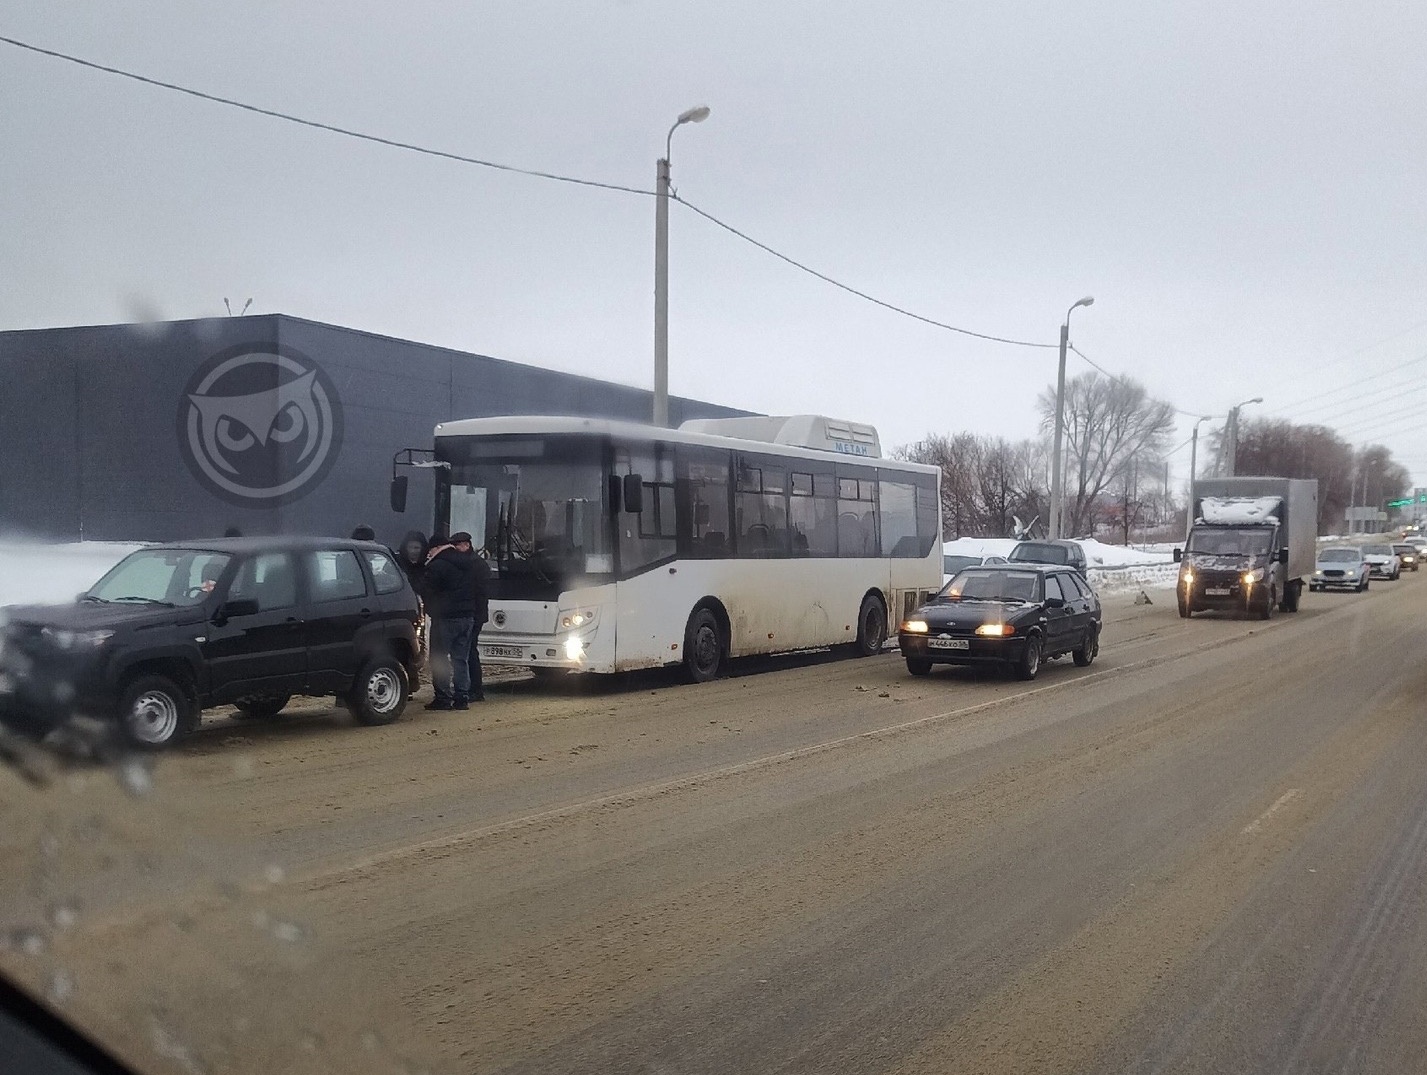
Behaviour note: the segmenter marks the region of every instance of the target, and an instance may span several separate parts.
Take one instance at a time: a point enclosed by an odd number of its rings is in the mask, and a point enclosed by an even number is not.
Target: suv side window
[[[291,557],[286,553],[275,552],[255,555],[243,563],[230,588],[229,600],[252,599],[257,601],[260,612],[292,607],[297,604],[296,576]]]
[[[376,594],[389,594],[399,592],[402,588],[404,578],[401,570],[390,556],[381,552],[366,552],[365,555],[374,581]]]
[[[312,588],[312,601],[316,603],[364,597],[367,592],[366,581],[355,551],[349,550],[335,550],[323,549],[308,553],[308,563]]]

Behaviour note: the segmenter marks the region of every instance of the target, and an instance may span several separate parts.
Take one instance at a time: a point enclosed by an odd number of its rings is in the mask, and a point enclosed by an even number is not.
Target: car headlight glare
[[[909,633],[924,634],[928,632],[928,624],[922,620],[908,620],[902,626],[903,631]]]
[[[64,650],[89,649],[96,648],[113,636],[113,630],[100,630],[78,631],[59,628],[44,627],[40,633],[57,647]]]
[[[989,637],[1006,637],[1014,634],[1014,627],[1010,625],[1002,623],[996,624],[984,624],[976,628],[976,634],[980,636]]]
[[[1247,586],[1251,586],[1258,582],[1262,581],[1264,577],[1264,572],[1262,568],[1257,568],[1242,574],[1242,583]]]
[[[1192,585],[1195,576],[1193,571],[1187,569],[1182,572],[1182,582],[1186,585]]]

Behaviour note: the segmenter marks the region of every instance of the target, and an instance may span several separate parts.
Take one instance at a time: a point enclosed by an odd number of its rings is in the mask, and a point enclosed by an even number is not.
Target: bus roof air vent
[[[712,419],[696,419],[684,422],[679,428],[685,432],[722,436],[799,447],[867,458],[881,458],[880,441],[876,429],[870,425],[816,415],[796,415],[792,416],[765,416]]]

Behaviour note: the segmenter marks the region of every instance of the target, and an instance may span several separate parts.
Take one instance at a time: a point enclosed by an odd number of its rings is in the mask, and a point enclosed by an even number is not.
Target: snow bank
[[[142,546],[138,544],[95,542],[49,545],[0,542],[0,605],[68,602],[95,582],[120,559]]]
[[[1172,545],[1139,548],[1105,544],[1095,539],[1082,539],[1077,542],[1083,547],[1088,567],[1123,567],[1137,565],[1161,564],[1171,560]],[[960,538],[943,543],[943,553],[949,555],[1008,556],[1018,542],[1014,539],[982,538]]]
[[[954,540],[943,542],[943,555],[999,556],[1006,557],[1018,543],[1017,539],[1001,538],[959,538]]]

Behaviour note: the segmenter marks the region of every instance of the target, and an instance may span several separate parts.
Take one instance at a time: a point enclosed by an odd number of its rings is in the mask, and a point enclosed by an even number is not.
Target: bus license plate
[[[521,659],[524,655],[521,647],[515,646],[490,644],[480,647],[489,657]]]
[[[941,638],[933,637],[928,640],[929,648],[953,650],[969,650],[969,640],[965,639],[951,638]]]
[[[1206,596],[1229,596],[1232,590],[1227,587],[1211,587],[1205,589]]]

